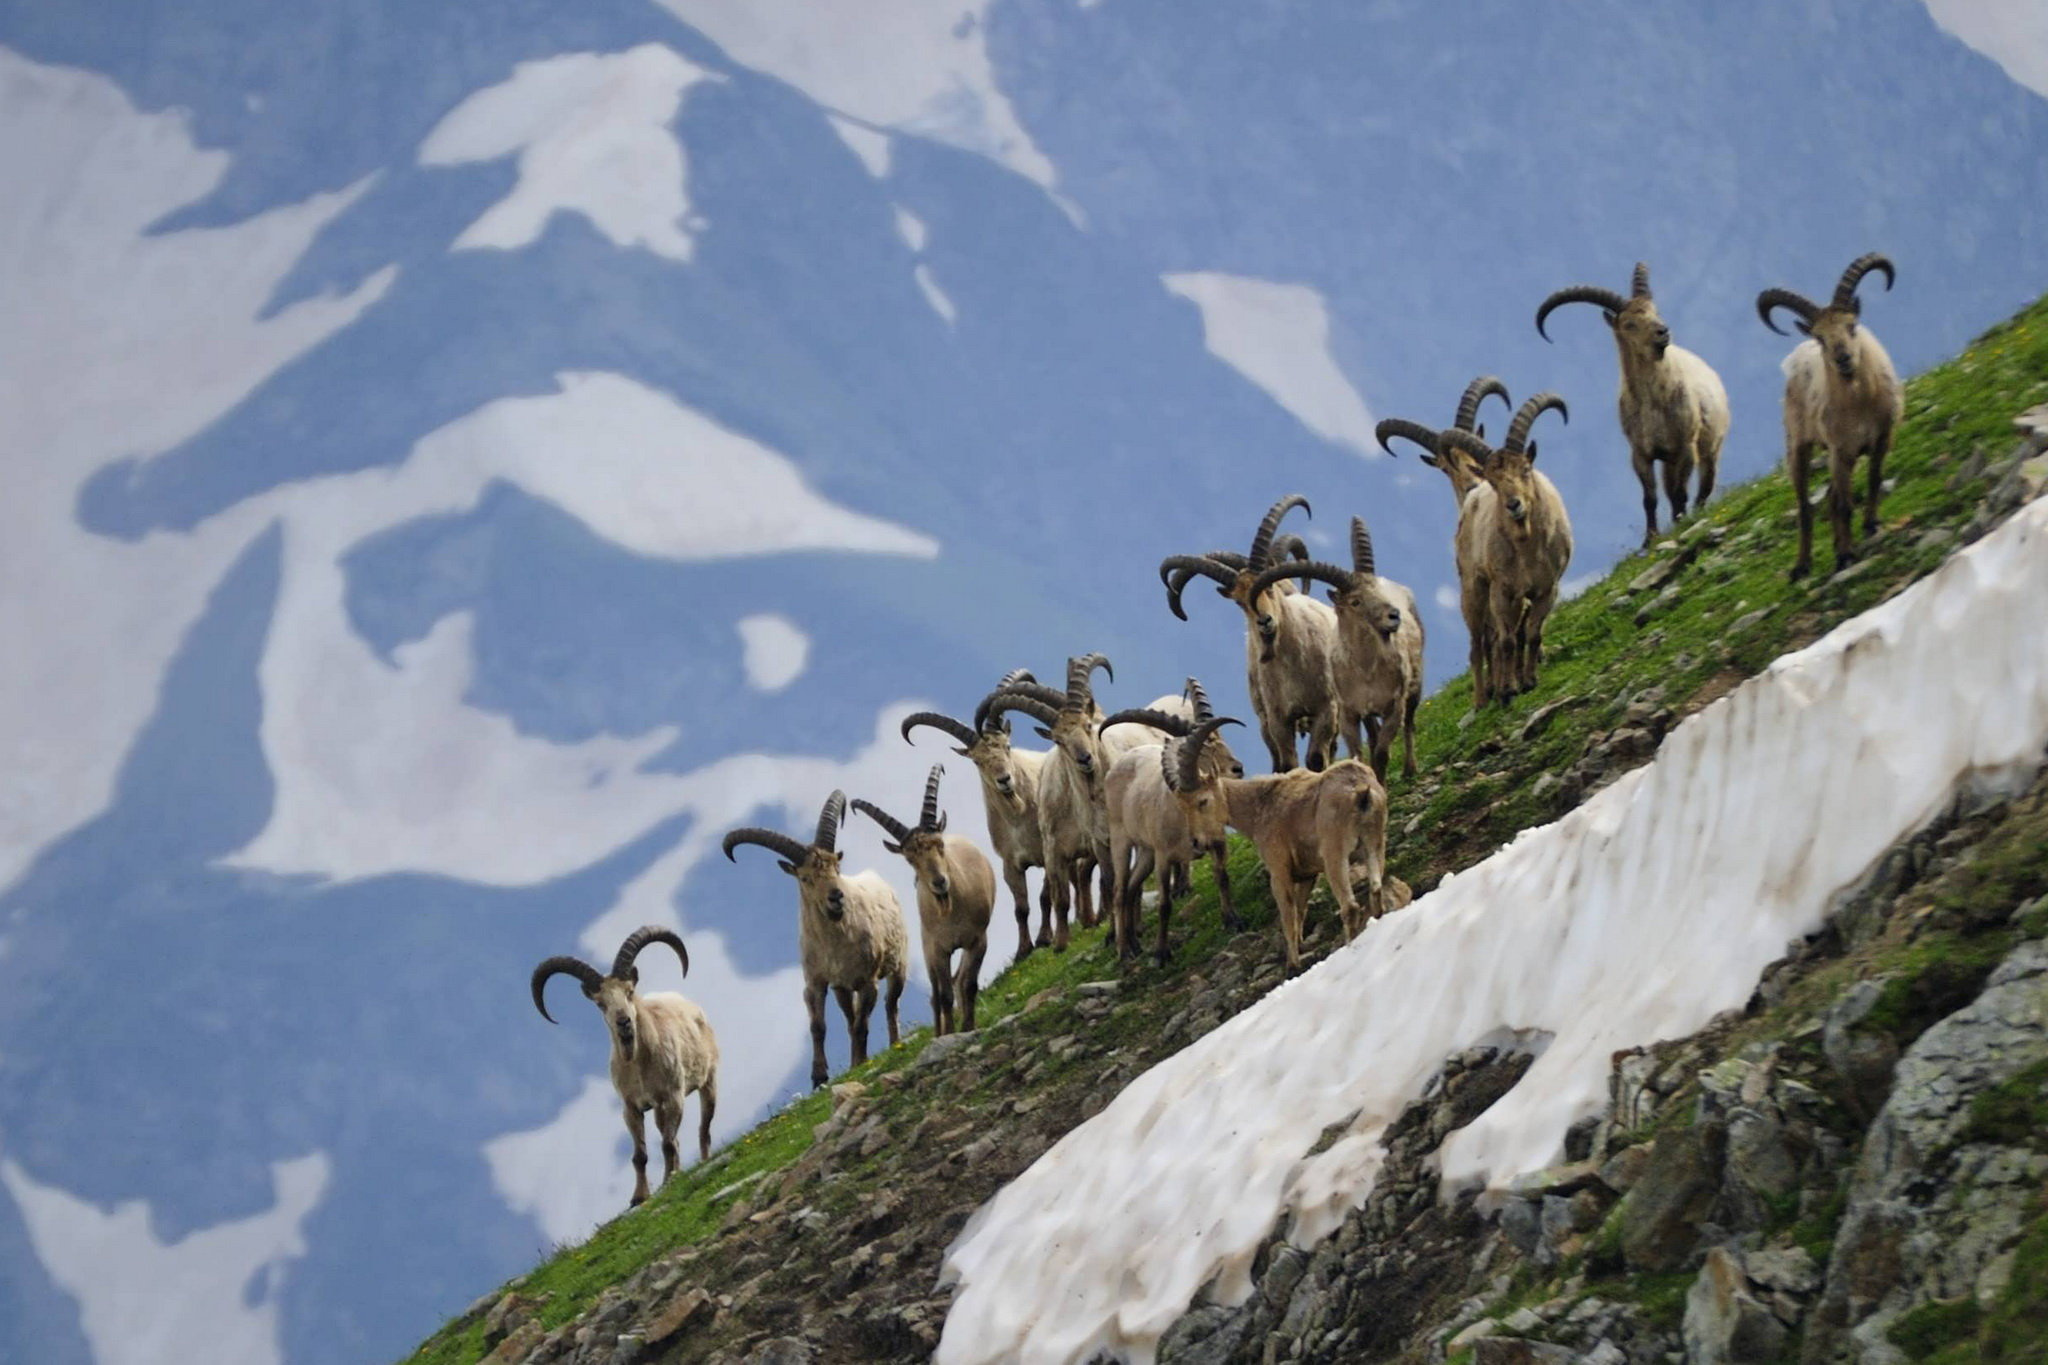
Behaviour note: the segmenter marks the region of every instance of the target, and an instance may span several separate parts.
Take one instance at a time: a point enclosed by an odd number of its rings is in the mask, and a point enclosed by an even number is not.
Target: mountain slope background
[[[806,825],[833,784],[902,803],[940,749],[897,742],[892,719],[920,703],[963,711],[998,672],[1101,647],[1119,664],[1118,703],[1140,703],[1198,672],[1230,707],[1243,706],[1236,620],[1204,599],[1184,626],[1159,609],[1151,570],[1163,553],[1241,543],[1274,496],[1308,493],[1313,543],[1334,553],[1349,511],[1371,516],[1383,561],[1425,600],[1434,678],[1461,658],[1447,553],[1449,510],[1431,472],[1361,450],[1370,414],[1441,419],[1471,373],[1564,391],[1580,415],[1543,445],[1579,527],[1581,576],[1635,544],[1640,522],[1611,415],[1612,348],[1590,313],[1559,317],[1551,347],[1528,324],[1544,292],[1583,279],[1618,287],[1643,256],[1679,338],[1720,367],[1736,405],[1726,480],[1775,461],[1778,341],[1756,327],[1748,302],[1765,283],[1818,292],[1862,249],[1891,252],[1902,281],[1867,310],[1904,370],[1920,369],[2035,293],[2048,271],[2048,114],[2025,53],[1973,51],[1919,4],[1756,6],[1712,15],[1599,4],[1534,21],[1517,8],[1266,6],[1189,14],[1168,5],[881,5],[833,30],[797,6],[492,4],[447,11],[359,1],[308,15],[245,2],[156,10],[0,4],[0,106],[8,116],[0,439],[9,469],[0,604],[18,646],[0,676],[10,780],[0,824],[0,1353],[45,1361],[350,1360],[394,1356],[466,1300],[623,1204],[626,1169],[589,1019],[546,1030],[523,997],[532,961],[658,919],[690,932],[698,997],[728,1040],[722,1138],[802,1083],[788,883],[767,863],[704,863],[729,823]],[[948,780],[956,822],[976,805],[964,768]],[[887,865],[869,830],[855,828],[853,857]]]

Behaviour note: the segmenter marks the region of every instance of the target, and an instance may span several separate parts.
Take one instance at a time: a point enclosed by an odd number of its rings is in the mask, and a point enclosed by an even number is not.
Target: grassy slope
[[[1423,705],[1418,728],[1419,783],[1395,782],[1390,862],[1421,891],[1445,871],[1468,865],[1524,828],[1560,814],[1557,795],[1536,796],[1537,778],[1570,768],[1597,733],[1616,727],[1630,699],[1654,687],[1673,708],[1701,704],[1779,656],[1881,600],[1940,562],[1955,544],[1930,532],[1958,529],[1979,506],[1987,481],[1959,476],[1974,450],[1996,459],[2013,446],[2012,415],[2048,398],[2048,298],[1908,385],[1906,419],[1886,474],[1897,483],[1883,503],[1884,526],[1856,573],[1787,583],[1795,543],[1790,485],[1778,472],[1730,490],[1682,529],[1682,538],[1724,527],[1727,538],[1680,574],[1678,599],[1638,627],[1631,618],[1647,594],[1628,595],[1627,585],[1677,542],[1669,536],[1649,553],[1633,555],[1551,618],[1542,685],[1510,706],[1469,719],[1469,679],[1454,678]],[[830,1109],[829,1096],[817,1094],[795,1101],[703,1164],[686,1170],[640,1209],[612,1221],[581,1245],[564,1249],[523,1279],[522,1292],[549,1295],[541,1320],[549,1326],[577,1317],[606,1288],[661,1254],[708,1237],[757,1176],[787,1168],[805,1152]],[[1079,933],[1067,954],[1038,953],[1005,971],[982,995],[983,1026],[1016,1013],[1037,995],[1116,975],[1114,960],[1096,931]],[[1178,992],[1227,946],[1205,870],[1198,872],[1196,904],[1176,927],[1178,954],[1169,969],[1143,973],[1145,992]],[[482,1324],[465,1317],[431,1339],[411,1358],[420,1365],[467,1365],[481,1357]],[[1254,855],[1242,844],[1233,853],[1233,885],[1257,932],[1270,922],[1270,897]],[[865,1080],[905,1067],[930,1038],[924,1029],[844,1079]],[[1578,698],[1529,741],[1519,738],[1530,712],[1567,696]],[[1816,567],[1824,575],[1829,562],[1823,513]],[[1739,635],[1730,623],[1762,611]],[[1752,434],[1776,424],[1756,413]]]

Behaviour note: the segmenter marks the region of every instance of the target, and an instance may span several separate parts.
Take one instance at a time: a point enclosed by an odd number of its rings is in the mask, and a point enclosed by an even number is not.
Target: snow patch
[[[518,155],[519,181],[509,195],[486,211],[457,238],[451,249],[516,248],[535,242],[555,212],[578,212],[621,247],[639,246],[677,261],[689,261],[694,245],[684,226],[687,213],[685,149],[671,128],[687,90],[702,81],[723,79],[693,64],[663,44],[647,43],[620,54],[577,53],[519,63],[508,80],[473,94],[442,118],[420,146],[421,165],[448,166]]]
[[[323,1152],[271,1164],[275,1203],[269,1211],[199,1231],[167,1244],[152,1231],[148,1203],[136,1199],[105,1210],[54,1186],[39,1183],[11,1161],[0,1161],[0,1178],[20,1208],[32,1245],[53,1279],[79,1302],[82,1326],[98,1365],[155,1365],[167,1361],[206,1361],[214,1365],[276,1365],[282,1355],[278,1329],[282,1286],[291,1262],[306,1253],[301,1226],[326,1190],[330,1163]]]
[[[894,218],[899,235],[913,253],[920,253],[924,250],[928,235],[927,226],[920,218],[898,204],[894,209]]]
[[[2035,0],[1925,0],[1931,16],[1941,29],[1999,64],[2014,81],[2048,98],[2048,7]]]
[[[785,617],[773,614],[756,614],[741,619],[737,624],[743,647],[743,664],[750,683],[759,690],[772,693],[784,689],[802,673],[807,661],[810,644],[809,637]]]
[[[861,161],[871,176],[878,180],[887,179],[891,166],[891,141],[888,133],[837,114],[828,115],[831,125],[841,138]]]
[[[1570,1124],[1603,1109],[1613,1053],[1654,1040],[1688,1036],[1749,997],[1763,968],[1824,920],[1832,897],[1855,882],[1895,840],[1928,822],[1960,784],[2033,770],[2048,739],[2048,634],[2038,629],[2039,603],[2048,592],[2048,501],[2040,501],[1903,593],[1790,656],[1675,729],[1654,761],[1416,902],[1139,1079],[982,1207],[947,1256],[947,1275],[960,1281],[937,1357],[940,1362],[1074,1362],[1103,1351],[1150,1362],[1159,1336],[1213,1277],[1226,1304],[1249,1295],[1251,1259],[1280,1214],[1298,1245],[1313,1245],[1369,1194],[1385,1130],[1452,1053],[1501,1030],[1546,1030],[1554,1037],[1519,1085],[1440,1149],[1445,1190],[1504,1184],[1556,1160]],[[1327,1125],[1350,1122],[1349,1132],[1321,1155],[1306,1156]]]
[[[938,285],[928,264],[919,263],[913,270],[914,279],[929,305],[937,315],[950,325],[957,324],[957,307]]]
[[[1369,458],[1383,458],[1373,432],[1374,421],[1364,401],[1339,368],[1329,348],[1330,318],[1323,296],[1307,286],[1208,272],[1168,274],[1161,278],[1170,292],[1194,303],[1201,312],[1205,344],[1210,353],[1254,383],[1319,437],[1351,447]]]
[[[348,296],[312,298],[259,320],[264,307],[313,237],[367,189],[368,180],[225,227],[151,234],[151,223],[210,192],[227,172],[228,156],[196,148],[184,113],[140,114],[115,84],[98,75],[30,62],[0,47],[0,179],[10,194],[0,233],[0,457],[8,481],[0,509],[0,582],[62,584],[63,590],[0,593],[0,635],[36,648],[11,650],[0,670],[0,751],[11,779],[0,793],[0,885],[11,883],[46,844],[105,808],[121,761],[156,706],[162,673],[223,573],[267,522],[260,509],[236,509],[187,534],[159,533],[131,543],[90,534],[76,521],[78,486],[109,460],[169,448],[203,430],[281,367],[350,323],[382,296],[397,272],[380,270]]]
[[[811,0],[657,0],[664,7],[705,34],[737,62],[789,82],[825,108],[865,123],[924,137],[988,157],[1050,190],[1054,182],[1054,166],[1034,145],[996,84],[985,41],[985,19],[991,0],[869,0],[860,4],[819,4]]]

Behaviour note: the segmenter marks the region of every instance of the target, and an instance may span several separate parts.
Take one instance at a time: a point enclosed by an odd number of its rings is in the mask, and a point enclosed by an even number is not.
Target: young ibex
[[[737,846],[760,845],[779,855],[781,869],[797,880],[800,894],[799,949],[813,1048],[811,1084],[822,1088],[829,1076],[825,1053],[825,996],[829,988],[846,1018],[851,1040],[851,1065],[867,1061],[869,1024],[877,995],[877,983],[887,978],[885,1009],[890,1047],[900,1042],[899,1003],[907,977],[907,930],[900,904],[885,880],[872,870],[849,876],[842,873],[835,839],[847,803],[843,792],[834,791],[822,807],[814,839],[809,846],[782,832],[759,827],[737,828],[724,836],[722,850],[734,862]]]
[[[673,931],[651,925],[638,928],[623,941],[607,976],[575,956],[553,956],[538,964],[529,982],[535,1007],[553,1024],[544,1002],[544,986],[556,973],[576,977],[584,993],[603,1013],[611,1036],[610,1076],[624,1107],[625,1124],[632,1140],[635,1184],[630,1204],[636,1206],[649,1198],[644,1120],[649,1110],[654,1112],[662,1146],[664,1184],[679,1167],[678,1133],[687,1096],[698,1095],[700,1161],[710,1155],[710,1131],[716,1106],[719,1052],[715,1035],[702,1009],[681,995],[667,992],[638,996],[636,958],[646,946],[658,942],[673,947],[687,976],[689,961],[683,942]]]
[[[1192,858],[1208,854],[1227,929],[1243,928],[1232,897],[1227,866],[1227,821],[1222,799],[1213,787],[1217,778],[1242,776],[1242,767],[1217,733],[1221,726],[1242,724],[1237,719],[1207,715],[1193,724],[1149,709],[1121,712],[1104,723],[1137,722],[1167,732],[1166,743],[1130,750],[1116,761],[1105,780],[1114,885],[1109,903],[1120,957],[1127,961],[1136,956],[1141,895],[1145,880],[1158,871],[1161,922],[1155,959],[1163,965],[1169,954],[1168,928],[1175,896],[1187,892]]]
[[[901,729],[906,742],[917,725],[941,730],[959,742],[955,751],[972,760],[980,777],[990,842],[1002,864],[1002,877],[1011,895],[1018,935],[1017,958],[1026,957],[1035,947],[1029,929],[1028,869],[1045,867],[1038,801],[1040,774],[1049,752],[1013,748],[1008,720],[988,713],[993,694],[978,706],[972,726],[938,712],[917,712],[904,719]],[[1039,896],[1040,920],[1037,947],[1052,943],[1049,877]],[[1017,670],[1004,678],[1002,686],[1031,680],[1027,671]]]
[[[1318,773],[1302,771],[1246,780],[1220,779],[1214,784],[1227,804],[1229,823],[1252,840],[1268,873],[1281,927],[1287,974],[1301,971],[1301,940],[1308,899],[1318,874],[1329,879],[1347,942],[1390,906],[1385,865],[1387,801],[1384,787],[1367,764],[1347,758]],[[1356,888],[1365,887],[1363,904]]]
[[[1378,443],[1390,454],[1400,454],[1391,443],[1394,437],[1402,437],[1422,447],[1422,461],[1446,474],[1456,501],[1462,509],[1464,497],[1482,480],[1477,465],[1464,451],[1443,448],[1437,430],[1406,419],[1392,418],[1380,421],[1374,429]],[[1482,375],[1472,380],[1462,395],[1454,418],[1453,429],[1470,432],[1485,440],[1485,427],[1477,423],[1478,410],[1486,397],[1498,397],[1512,410],[1512,400],[1503,382],[1493,375]]]
[[[1033,683],[1016,683],[993,694],[983,702],[991,719],[1007,711],[1021,711],[1039,721],[1038,733],[1055,746],[1039,773],[1038,810],[1047,889],[1052,900],[1054,950],[1063,952],[1069,940],[1071,915],[1087,928],[1096,922],[1089,881],[1099,867],[1106,869],[1110,847],[1100,782],[1106,765],[1096,727],[1099,717],[1089,679],[1101,656],[1090,655],[1069,660],[1067,689],[1064,693]]]
[[[1695,468],[1699,471],[1694,505],[1703,506],[1714,489],[1720,452],[1729,428],[1730,412],[1725,388],[1716,372],[1696,354],[1672,344],[1670,330],[1659,316],[1651,295],[1647,264],[1635,264],[1630,298],[1592,285],[1578,285],[1552,293],[1536,311],[1536,328],[1548,340],[1544,321],[1555,308],[1574,302],[1598,304],[1613,333],[1620,359],[1619,419],[1642,490],[1646,527],[1643,544],[1649,547],[1657,532],[1656,464],[1663,464],[1663,484],[1674,524],[1687,513],[1687,478]]]
[[[1810,456],[1817,445],[1829,451],[1829,509],[1837,570],[1856,560],[1851,524],[1854,508],[1853,472],[1859,457],[1868,456],[1863,534],[1877,532],[1884,463],[1902,412],[1902,390],[1886,350],[1869,330],[1861,326],[1857,289],[1865,274],[1882,271],[1888,291],[1896,278],[1891,261],[1875,252],[1852,261],[1841,277],[1826,309],[1797,294],[1778,288],[1765,290],[1757,299],[1758,313],[1770,330],[1782,333],[1771,317],[1777,307],[1794,312],[1798,329],[1808,337],[1782,362],[1787,381],[1784,398],[1786,457],[1795,489],[1800,545],[1791,578],[1802,578],[1811,567],[1812,511],[1808,497]]]
[[[1541,658],[1543,631],[1573,550],[1572,529],[1561,497],[1549,479],[1534,467],[1537,451],[1527,434],[1541,413],[1555,409],[1568,421],[1567,405],[1556,394],[1545,392],[1527,399],[1516,412],[1502,447],[1494,449],[1470,433],[1448,430],[1439,435],[1443,445],[1461,448],[1478,462],[1483,480],[1464,502],[1454,541],[1463,610],[1471,640],[1474,710],[1496,699],[1504,701],[1535,686]]]
[[[1336,651],[1336,617],[1331,607],[1281,580],[1256,593],[1252,588],[1274,561],[1274,539],[1280,519],[1295,506],[1310,510],[1301,495],[1290,495],[1276,502],[1262,520],[1242,565],[1233,563],[1234,556],[1183,555],[1166,558],[1159,567],[1172,612],[1186,620],[1179,594],[1194,575],[1206,576],[1219,584],[1219,594],[1236,602],[1247,617],[1247,689],[1275,770],[1283,772],[1297,766],[1296,735],[1305,732],[1309,737],[1305,764],[1314,771],[1326,765],[1335,754],[1337,723],[1330,668]]]
[[[1333,683],[1341,731],[1353,759],[1369,755],[1376,774],[1384,781],[1393,739],[1403,739],[1403,776],[1415,776],[1413,720],[1422,695],[1423,629],[1413,593],[1407,587],[1377,574],[1371,536],[1362,518],[1351,518],[1352,569],[1348,571],[1326,562],[1268,568],[1254,584],[1254,594],[1265,591],[1277,576],[1298,576],[1329,583],[1338,623],[1338,649],[1333,664]]]
[[[986,954],[988,932],[995,895],[995,878],[987,858],[965,837],[945,833],[947,820],[938,808],[938,794],[944,766],[935,764],[929,772],[917,827],[908,827],[870,802],[856,798],[851,804],[879,824],[891,838],[883,847],[902,856],[913,870],[920,917],[922,947],[932,994],[935,1037],[974,1028],[980,969]],[[951,966],[954,953],[961,954],[956,975]]]

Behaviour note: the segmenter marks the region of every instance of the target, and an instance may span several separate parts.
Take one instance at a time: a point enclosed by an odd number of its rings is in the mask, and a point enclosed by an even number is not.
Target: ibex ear
[[[1339,590],[1335,588],[1328,588],[1326,591],[1326,598],[1333,604],[1337,602],[1339,595]]]
[[[584,984],[581,988],[587,999],[595,1001],[597,997],[597,990],[596,986],[589,984]]]
[[[1813,334],[1810,325],[1802,319],[1795,319],[1795,326],[1800,333],[1809,337]]]
[[[1538,443],[1532,439],[1527,446],[1527,458],[1532,465],[1536,460],[1538,452]]]
[[[970,750],[965,747],[955,746],[955,753],[961,756],[970,756]]]
[[[778,859],[778,864],[783,871],[791,876],[795,876],[798,871],[797,865],[787,860]]]
[[[1618,315],[1615,311],[1603,309],[1603,315],[1606,322],[1611,328],[1614,327],[1617,321]]]
[[[637,965],[628,968],[627,972],[624,979],[629,986],[633,986],[637,985],[638,979]]]
[[[901,845],[884,840],[883,845],[886,851],[892,854],[901,854],[903,851]]]
[[[1053,738],[1051,730],[1043,726],[1033,726],[1035,733],[1040,737],[1049,741]]]
[[[1425,452],[1420,457],[1423,463],[1433,468],[1442,468],[1441,462],[1435,455]],[[1483,427],[1480,434],[1483,438]]]
[[[1477,438],[1483,442],[1486,438],[1486,428],[1484,423],[1480,423],[1476,428],[1474,433]]]

